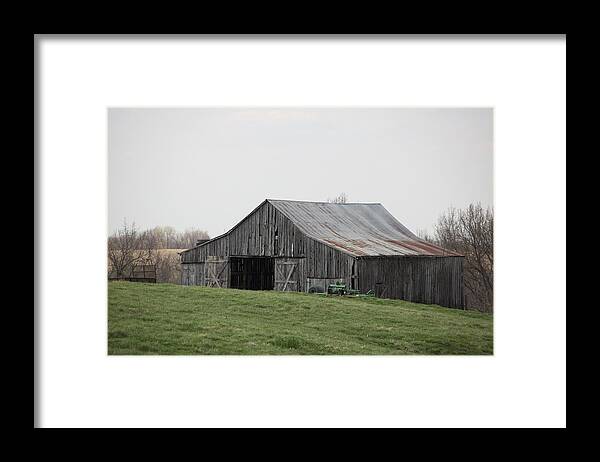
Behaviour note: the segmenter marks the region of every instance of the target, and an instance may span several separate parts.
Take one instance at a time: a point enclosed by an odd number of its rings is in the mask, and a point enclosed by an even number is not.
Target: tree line
[[[157,282],[181,283],[181,272],[179,255],[177,251],[193,247],[198,240],[209,239],[209,235],[206,231],[198,229],[190,229],[183,231],[178,231],[174,228],[169,226],[161,226],[139,231],[134,222],[130,225],[125,220],[123,225],[111,234],[108,238],[108,269],[109,277],[121,278],[128,277],[136,266],[143,265],[153,265],[156,269]]]

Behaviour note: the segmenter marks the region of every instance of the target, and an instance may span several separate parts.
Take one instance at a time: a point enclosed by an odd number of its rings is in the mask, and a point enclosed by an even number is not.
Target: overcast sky
[[[232,108],[204,109],[114,109],[109,110],[108,126],[109,172],[109,233],[126,219],[141,228],[168,225],[180,230],[198,228],[207,230],[211,238],[228,230],[266,198],[323,201],[345,192],[351,202],[380,202],[400,221],[415,233],[420,229],[431,231],[438,216],[450,206],[463,207],[472,202],[493,206],[493,111],[489,108],[401,109],[327,108],[236,109]]]

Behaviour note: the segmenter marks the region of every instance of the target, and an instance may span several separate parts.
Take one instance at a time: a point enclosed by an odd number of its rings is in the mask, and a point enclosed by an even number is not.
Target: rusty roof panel
[[[286,216],[306,235],[325,244],[355,256],[419,256],[458,256],[460,255],[420,239],[397,220],[379,203],[348,203],[342,204],[318,202],[307,202],[269,199],[268,202]]]

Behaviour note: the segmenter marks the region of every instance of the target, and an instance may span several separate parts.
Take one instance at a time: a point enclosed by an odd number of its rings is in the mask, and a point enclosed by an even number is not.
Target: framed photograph
[[[175,36],[34,36],[35,214],[34,427],[376,427],[413,428],[566,427],[566,36]],[[552,216],[553,235],[540,231]]]

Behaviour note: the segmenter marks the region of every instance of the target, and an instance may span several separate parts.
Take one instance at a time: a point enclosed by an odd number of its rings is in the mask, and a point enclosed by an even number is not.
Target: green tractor
[[[329,284],[328,287],[327,294],[334,295],[358,295],[359,291],[355,289],[348,289],[345,283],[341,281],[337,281],[339,282]]]

